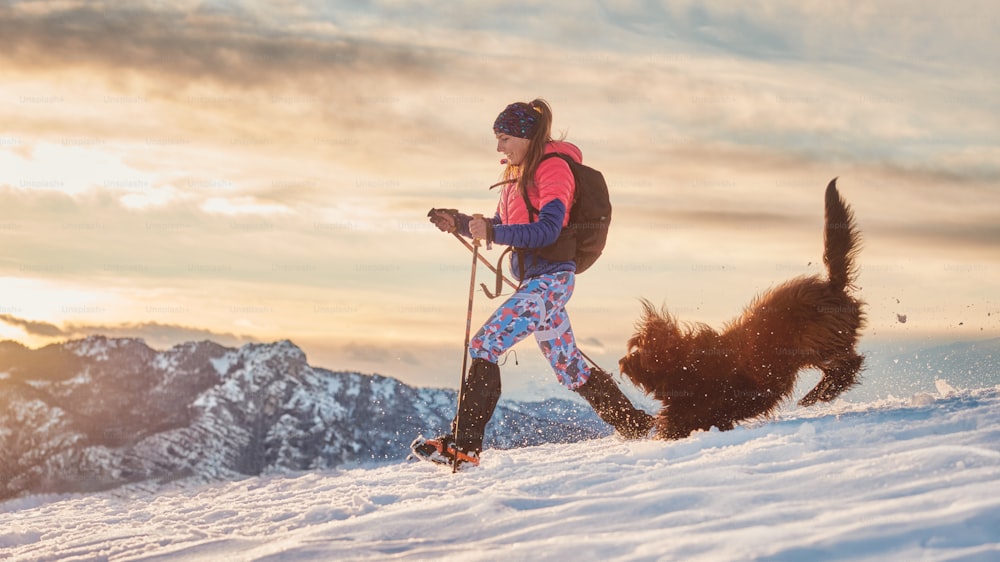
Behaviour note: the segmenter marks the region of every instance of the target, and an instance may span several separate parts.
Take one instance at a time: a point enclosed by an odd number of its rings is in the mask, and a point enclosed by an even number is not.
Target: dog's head
[[[678,325],[676,319],[664,310],[657,310],[650,302],[643,300],[643,311],[633,336],[628,340],[627,353],[619,362],[620,371],[647,392],[654,392],[658,382],[662,381],[663,375],[675,368],[681,368],[688,363],[688,357],[691,352],[691,331]]]

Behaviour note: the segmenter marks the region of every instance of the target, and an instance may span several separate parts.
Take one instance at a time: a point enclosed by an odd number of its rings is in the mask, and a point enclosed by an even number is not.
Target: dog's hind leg
[[[805,407],[810,406],[819,401],[828,402],[834,399],[844,392],[858,383],[858,374],[865,358],[852,352],[849,356],[838,358],[821,367],[824,374],[818,384],[799,401],[799,405]]]

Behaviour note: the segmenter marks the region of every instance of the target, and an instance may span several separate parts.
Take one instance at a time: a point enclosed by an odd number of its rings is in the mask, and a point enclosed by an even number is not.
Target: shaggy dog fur
[[[655,423],[657,438],[676,439],[687,437],[693,430],[732,429],[738,421],[769,415],[792,393],[799,370],[812,367],[822,370],[821,381],[798,403],[803,406],[833,399],[857,383],[864,358],[854,349],[864,323],[863,302],[850,295],[857,272],[854,262],[860,242],[852,211],[837,191],[835,178],[827,186],[825,198],[825,262],[829,277],[811,276],[792,279],[756,298],[747,309],[720,334],[704,324],[681,325],[666,310],[658,311],[644,299],[644,312],[628,345],[628,354],[620,360],[620,371],[647,393],[663,403]]]

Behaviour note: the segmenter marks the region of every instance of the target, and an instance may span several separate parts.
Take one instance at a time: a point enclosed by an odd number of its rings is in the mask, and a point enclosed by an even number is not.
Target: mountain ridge
[[[210,340],[180,343],[166,350],[152,349],[141,338],[112,338],[96,335],[32,349],[12,340],[0,343],[0,500],[36,493],[89,492],[142,481],[161,482],[185,478],[206,480],[235,479],[263,474],[346,467],[403,460],[410,442],[418,433],[433,434],[447,429],[455,407],[455,390],[412,386],[387,376],[309,366],[307,354],[290,340],[226,347]],[[888,347],[871,354],[862,385],[844,397],[848,401],[935,391],[939,377],[958,387],[975,388],[995,384],[1000,370],[1000,338],[902,349]],[[485,447],[501,449],[552,442],[564,443],[605,436],[613,432],[585,404],[572,400],[515,401],[504,398],[487,430]]]
[[[140,339],[91,336],[31,350],[14,342],[0,342],[0,444],[5,452],[0,468],[0,500],[33,493],[94,491],[145,480],[169,481],[180,478],[231,479],[274,472],[312,470],[404,459],[410,442],[419,432],[445,431],[455,408],[455,390],[411,387],[392,377],[330,370],[309,365],[305,352],[289,340],[227,348],[211,341],[187,342],[159,352]],[[587,407],[571,400],[549,400],[537,403],[501,401],[485,442],[486,447],[505,448],[549,442],[569,442],[608,435],[612,432]]]

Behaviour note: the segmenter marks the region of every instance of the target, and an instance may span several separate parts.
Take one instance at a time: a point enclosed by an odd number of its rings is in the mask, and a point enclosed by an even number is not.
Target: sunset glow
[[[822,273],[822,193],[831,177],[854,208],[864,237],[860,283],[871,321],[862,341],[986,339],[1000,334],[1000,38],[1000,10],[989,2],[867,2],[840,8],[797,2],[708,6],[668,0],[642,13],[634,2],[412,4],[291,2],[12,2],[0,7],[0,232],[0,336],[34,347],[96,333],[144,338],[154,348],[208,338],[226,345],[288,338],[306,350],[312,364],[338,370],[377,372],[417,384],[453,386],[458,374],[471,256],[454,239],[437,231],[424,217],[431,206],[492,214],[497,194],[486,189],[501,172],[491,121],[509,102],[544,97],[553,107],[556,126],[610,182],[615,212],[606,255],[579,280],[570,310],[581,347],[614,369],[644,297],[664,304],[682,319],[720,325],[736,315],[755,294],[792,276]],[[551,382],[543,360],[526,343],[511,386]],[[480,292],[475,305],[477,322],[495,307]]]

